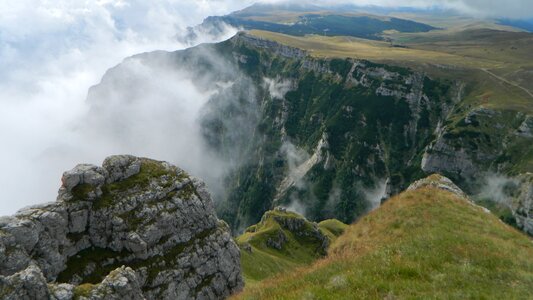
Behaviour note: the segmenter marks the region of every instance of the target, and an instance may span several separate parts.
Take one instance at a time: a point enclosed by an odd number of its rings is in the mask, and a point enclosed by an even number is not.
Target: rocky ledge
[[[435,188],[447,191],[455,194],[462,198],[469,199],[469,197],[458,187],[448,178],[438,174],[433,174],[426,178],[416,181],[409,186],[406,190],[414,190],[422,188],[427,187]]]
[[[308,221],[305,217],[281,207],[277,207],[272,210],[265,213],[260,222],[247,228],[244,234],[237,239],[243,249],[249,252],[253,251],[252,244],[259,248],[263,247],[290,252],[294,249],[308,248],[316,258],[327,255],[327,250],[331,242],[339,235],[343,232],[346,225],[339,221],[333,219],[318,223]]]
[[[240,268],[240,253],[231,236],[227,225],[216,217],[212,201],[202,182],[189,176],[186,172],[168,163],[130,156],[112,156],[105,160],[102,167],[91,165],[78,165],[72,171],[64,172],[57,202],[28,208],[18,212],[15,216],[0,218],[0,299],[214,299],[223,298],[241,289],[243,284]]]

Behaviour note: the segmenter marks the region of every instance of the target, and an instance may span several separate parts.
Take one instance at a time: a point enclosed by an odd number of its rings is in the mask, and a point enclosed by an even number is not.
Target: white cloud
[[[84,102],[89,87],[97,83],[107,69],[117,64],[124,58],[140,52],[156,50],[174,50],[184,48],[176,39],[176,35],[210,15],[222,15],[250,5],[254,0],[166,0],[154,1],[132,0],[101,0],[83,1],[61,0],[8,0],[0,2],[0,163],[2,167],[0,174],[0,215],[8,214],[25,205],[54,200],[61,172],[81,162],[99,163],[103,155],[94,149],[78,149],[73,153],[71,147],[75,144],[85,145],[83,139],[75,130],[89,106]],[[528,0],[493,1],[481,0],[448,0],[444,1],[422,0],[362,0],[345,3],[427,7],[438,4],[487,15],[523,16],[533,11],[533,2]],[[107,151],[125,151],[128,143],[113,147],[103,147]],[[169,155],[162,151],[145,149],[147,153],[164,158]],[[213,37],[204,37],[197,42],[213,41]],[[340,1],[322,1],[331,5]],[[155,142],[154,147],[162,145]]]
[[[176,41],[176,35],[210,15],[229,13],[244,4],[233,1],[179,1],[175,0],[157,1],[127,0],[76,1],[60,0],[56,1],[16,0],[0,2],[0,138],[1,142],[0,163],[2,170],[0,174],[0,215],[9,214],[26,205],[54,200],[62,172],[81,162],[100,163],[104,155],[93,149],[80,149],[74,154],[70,149],[73,144],[88,145],[73,129],[77,127],[88,107],[85,101],[88,88],[98,82],[107,69],[119,63],[126,57],[143,52],[157,50],[174,50],[186,47]],[[202,37],[198,42],[211,41],[215,37]],[[125,151],[125,147],[115,147],[117,151]],[[229,38],[229,33],[216,39]],[[106,147],[110,152],[114,148]]]

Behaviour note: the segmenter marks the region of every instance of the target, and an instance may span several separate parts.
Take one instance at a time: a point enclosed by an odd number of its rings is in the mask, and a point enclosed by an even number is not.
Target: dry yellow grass
[[[310,55],[317,57],[347,57],[359,59],[365,59],[380,62],[395,62],[427,63],[440,65],[445,64],[461,67],[484,68],[496,68],[501,66],[501,63],[482,58],[478,58],[474,60],[466,60],[463,56],[430,50],[425,50],[408,48],[392,47],[389,43],[382,41],[375,41],[362,39],[351,37],[329,37],[314,35],[299,37],[287,35],[267,31],[251,30],[250,34],[291,46],[309,51]]]
[[[507,109],[528,112],[533,111],[533,83],[530,79],[533,66],[533,35],[513,32],[496,34],[493,39],[487,31],[450,31],[410,34],[401,34],[408,48],[394,47],[388,42],[367,40],[350,37],[330,37],[313,35],[301,37],[287,35],[266,31],[252,30],[250,34],[296,48],[307,50],[311,56],[323,58],[333,57],[363,59],[388,64],[409,67],[426,73],[430,76],[462,81],[468,85],[468,94],[464,95],[468,103],[499,109]],[[487,93],[493,96],[483,98]],[[509,41],[515,41],[511,45]]]
[[[300,268],[289,274],[283,274],[248,288],[234,299],[381,299],[385,298],[398,299],[426,298],[445,299],[524,299],[533,297],[533,243],[529,237],[502,223],[499,219],[451,192],[430,188],[422,188],[418,190],[405,192],[390,200],[381,207],[350,227],[333,245],[327,258],[319,261],[308,267]]]

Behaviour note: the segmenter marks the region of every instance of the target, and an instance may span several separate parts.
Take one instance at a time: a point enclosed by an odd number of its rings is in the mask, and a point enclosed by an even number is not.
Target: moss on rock
[[[264,279],[299,266],[308,264],[325,255],[328,247],[337,237],[346,225],[336,220],[329,220],[323,224],[323,228],[318,224],[309,221],[299,214],[281,208],[277,208],[265,213],[260,222],[247,228],[245,233],[235,239],[241,249],[241,262],[246,282],[252,284],[257,281]]]

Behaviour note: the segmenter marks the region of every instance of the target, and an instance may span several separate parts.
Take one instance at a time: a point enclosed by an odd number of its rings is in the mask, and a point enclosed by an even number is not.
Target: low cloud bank
[[[100,164],[104,157],[111,154],[128,153],[168,160],[180,164],[185,164],[184,160],[178,161],[176,157],[186,157],[188,162],[199,158],[192,145],[199,143],[195,135],[194,120],[199,108],[215,90],[205,90],[192,86],[188,74],[178,72],[165,74],[169,78],[145,77],[151,83],[146,91],[146,101],[127,106],[112,102],[102,116],[114,116],[114,122],[96,129],[95,123],[89,122],[87,115],[91,115],[92,105],[85,101],[89,87],[99,82],[106,70],[121,62],[124,58],[139,53],[156,50],[176,50],[200,43],[221,41],[233,35],[237,30],[228,27],[214,35],[199,32],[193,39],[179,42],[177,36],[186,31],[187,27],[196,24],[209,15],[228,13],[244,5],[235,1],[160,1],[156,3],[143,1],[64,1],[44,2],[35,0],[0,3],[0,138],[2,142],[0,161],[3,170],[0,174],[1,197],[0,204],[0,215],[11,214],[24,206],[52,201],[56,198],[62,172],[80,163]],[[144,66],[131,63],[132,71],[141,74]],[[184,144],[177,145],[178,140]]]

